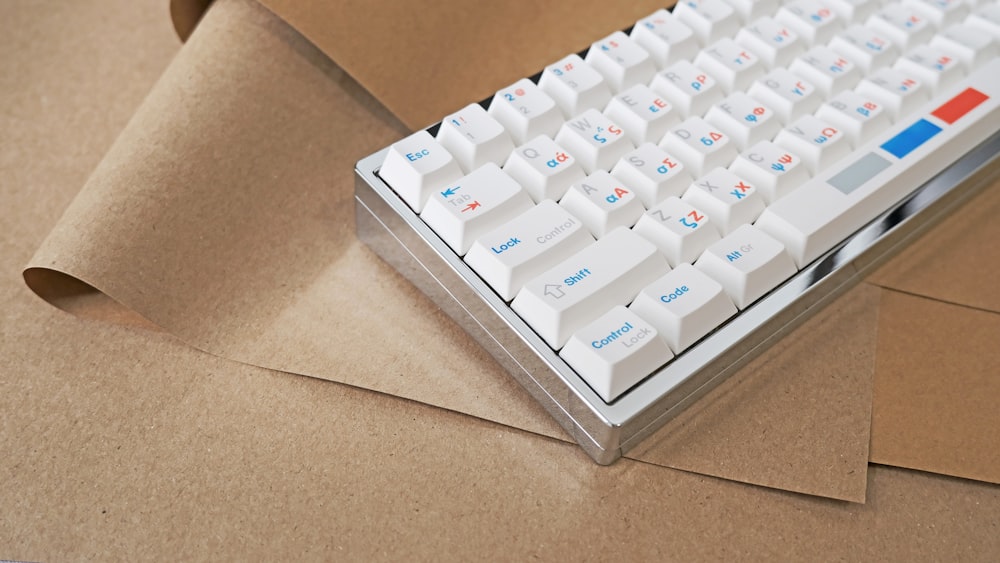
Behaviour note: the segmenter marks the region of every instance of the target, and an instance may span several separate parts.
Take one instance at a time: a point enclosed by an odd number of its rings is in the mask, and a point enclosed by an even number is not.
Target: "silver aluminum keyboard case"
[[[356,167],[356,217],[358,238],[413,283],[477,340],[560,424],[597,463],[608,465],[769,347],[959,205],[1000,176],[1000,132],[995,134],[914,191],[912,194],[683,353],[609,405],[602,400],[551,348],[384,183],[377,173],[388,148],[360,160]]]

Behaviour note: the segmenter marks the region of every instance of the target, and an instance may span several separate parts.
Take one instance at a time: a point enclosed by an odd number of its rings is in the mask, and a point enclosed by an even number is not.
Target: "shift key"
[[[627,305],[641,289],[667,273],[670,269],[666,260],[654,245],[628,229],[620,227],[527,283],[513,300],[511,306],[554,350],[563,347],[571,335],[616,305]]]

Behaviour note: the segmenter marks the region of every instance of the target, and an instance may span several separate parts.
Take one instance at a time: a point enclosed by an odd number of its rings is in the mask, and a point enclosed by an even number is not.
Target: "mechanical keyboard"
[[[410,280],[475,337],[560,423],[598,463],[610,463],[784,335],[997,176],[1000,135],[1000,2],[951,0],[795,0],[791,1],[705,0],[662,9],[522,79],[359,161],[355,170],[358,237]]]

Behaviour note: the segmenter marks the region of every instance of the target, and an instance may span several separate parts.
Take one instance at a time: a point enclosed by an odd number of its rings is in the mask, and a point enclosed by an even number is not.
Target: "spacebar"
[[[924,112],[900,121],[891,130],[855,151],[852,156],[814,178],[767,208],[755,223],[759,228],[783,243],[799,269],[816,259],[994,134],[1000,118],[1000,60],[995,60],[968,77],[961,85],[928,103]]]

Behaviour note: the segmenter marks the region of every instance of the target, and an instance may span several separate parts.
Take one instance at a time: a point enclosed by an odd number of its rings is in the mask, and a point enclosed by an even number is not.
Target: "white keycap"
[[[879,6],[879,0],[826,0],[827,4],[836,12],[839,18],[844,22],[863,22],[875,12]]]
[[[649,52],[658,68],[662,69],[679,60],[688,60],[694,58],[700,48],[698,41],[693,31],[664,9],[660,9],[649,16],[639,20],[634,26],[630,35],[639,45]]]
[[[871,97],[882,104],[886,109],[890,118],[894,123],[907,116],[918,108],[930,98],[929,89],[914,75],[893,69],[884,68],[861,80],[855,90],[860,94]]]
[[[996,129],[982,125],[1000,121],[1000,60],[994,60],[963,81],[986,97],[977,100],[964,116],[946,125],[934,117],[910,118],[896,125],[857,151],[857,159],[846,159],[841,166],[832,168],[768,207],[755,224],[784,243],[796,264],[801,267],[813,261],[877,215],[884,202],[898,200],[989,136]],[[951,100],[939,96],[925,107],[939,108]]]
[[[714,78],[688,61],[679,61],[666,69],[656,74],[650,84],[651,89],[664,97],[679,113],[680,117],[698,116],[703,115],[711,105],[722,99],[724,95],[723,89]]]
[[[853,88],[861,78],[861,72],[853,62],[826,46],[815,46],[795,59],[790,66],[789,70],[817,87],[822,93],[824,98],[829,98],[842,91]]]
[[[566,118],[577,115],[588,109],[603,109],[611,97],[611,91],[607,83],[601,75],[576,54],[571,54],[544,69],[539,80],[539,86],[554,99]]]
[[[881,104],[869,97],[864,96],[853,91],[844,91],[821,106],[815,114],[820,119],[826,121],[842,130],[850,139],[852,146],[856,147],[868,141],[891,125],[891,121]]]
[[[651,56],[627,35],[621,31],[617,31],[605,38],[592,44],[586,56],[585,61],[601,74],[615,94],[636,84],[645,84],[651,79],[657,68]]]
[[[692,176],[697,177],[714,167],[727,165],[737,156],[737,149],[727,136],[718,129],[701,118],[691,117],[669,131],[659,145],[669,153],[677,156],[690,170]]]
[[[961,60],[966,70],[970,72],[998,56],[998,44],[989,33],[978,28],[963,24],[958,24],[949,27],[937,34],[931,41],[930,46],[939,48],[955,56]]]
[[[865,26],[856,24],[834,37],[830,44],[831,49],[855,63],[863,73],[869,73],[880,68],[891,65],[899,55],[899,51],[895,44],[883,34],[877,32]]]
[[[792,153],[800,156],[811,174],[814,175],[847,155],[851,153],[851,146],[845,134],[838,128],[812,115],[806,115],[801,117],[781,130],[775,138],[774,143]]]
[[[753,185],[724,168],[716,168],[692,183],[681,199],[708,215],[721,236],[726,236],[740,226],[755,221],[765,207],[764,200]]]
[[[612,121],[621,125],[629,139],[636,145],[646,142],[658,142],[670,127],[680,122],[680,116],[665,99],[645,85],[637,84],[613,97],[604,112]]]
[[[526,192],[494,163],[488,163],[444,189],[436,191],[430,196],[421,214],[421,218],[459,255],[464,255],[475,240],[495,227],[530,209],[534,204]]]
[[[635,192],[647,210],[670,196],[681,196],[693,179],[682,162],[653,143],[643,143],[634,150],[622,157],[610,173]]]
[[[893,68],[907,74],[911,74],[917,77],[924,85],[928,87],[932,95],[944,91],[960,81],[965,75],[963,67],[958,59],[939,48],[927,45],[920,45],[912,49],[897,61]]]
[[[633,230],[654,244],[672,266],[676,267],[678,264],[694,262],[708,246],[720,238],[718,232],[711,223],[711,219],[702,211],[676,197],[669,197],[640,216]]]
[[[715,329],[738,311],[719,283],[689,264],[680,264],[673,270],[643,289],[635,299],[629,308],[655,327],[674,353],[681,352]]]
[[[733,8],[721,0],[685,0],[677,3],[674,8],[673,15],[692,29],[702,45],[707,45],[722,37],[732,37],[738,29],[740,24],[739,17]]]
[[[438,142],[448,150],[459,163],[465,172],[469,172],[489,162],[502,165],[515,147],[504,127],[478,104],[471,104],[461,110],[448,116],[443,119],[436,138]]]
[[[556,143],[563,147],[577,158],[579,163],[588,174],[599,169],[608,170],[624,154],[632,150],[634,146],[620,126],[614,123],[606,116],[597,110],[590,109],[566,121],[555,138]]]
[[[814,0],[794,0],[781,7],[775,15],[775,19],[793,30],[809,45],[826,44],[838,32],[842,29],[842,22],[835,12],[823,2]]]
[[[522,214],[488,232],[475,241],[464,259],[505,301],[510,301],[528,280],[540,274],[553,264],[564,260],[595,240],[581,222],[552,200],[545,200]]]
[[[716,127],[729,136],[737,148],[741,150],[762,140],[771,140],[781,127],[775,112],[743,92],[735,92],[724,100],[710,108],[704,120]]]
[[[740,29],[735,38],[736,42],[754,52],[763,62],[766,67],[770,68],[787,66],[794,57],[805,50],[806,46],[796,33],[783,24],[770,17],[762,17],[746,27]]]
[[[893,3],[884,7],[869,18],[866,22],[866,26],[877,32],[885,35],[904,52],[916,45],[929,42],[935,31],[931,22],[919,12],[897,3]]]
[[[632,227],[645,210],[635,192],[630,188],[625,187],[621,181],[603,170],[597,170],[579,183],[573,184],[560,201],[560,205],[576,217],[578,217],[595,237],[599,238],[618,227]]]
[[[752,225],[743,225],[728,236],[709,246],[694,265],[697,268],[719,282],[737,307],[742,310],[796,273],[796,267],[780,242]]]
[[[773,13],[779,8],[780,2],[777,0],[726,0],[744,23],[751,22],[759,18]]]
[[[763,77],[756,80],[750,88],[748,92],[752,97],[775,111],[778,117],[783,123],[787,123],[802,115],[810,113],[816,109],[821,103],[821,95],[815,86],[784,68],[775,68]]]
[[[667,345],[653,326],[620,304],[575,333],[559,354],[607,403],[612,401],[671,359],[673,355]]]
[[[932,22],[935,27],[942,28],[952,24],[959,23],[968,15],[969,11],[968,7],[964,0],[903,0],[903,5],[913,9]]]
[[[746,179],[758,189],[766,203],[770,204],[784,197],[811,177],[801,158],[770,141],[761,141],[741,153],[728,168],[738,176]]]
[[[731,38],[726,37],[718,40],[700,52],[694,62],[695,66],[703,69],[720,83],[725,93],[730,93],[736,90],[744,90],[751,84],[754,79],[763,74],[765,66],[753,52],[738,44]]]
[[[580,180],[585,176],[585,172],[573,156],[547,136],[541,135],[515,149],[503,167],[504,171],[520,184],[536,202],[546,199],[559,199],[573,182]]]
[[[507,129],[515,144],[522,144],[540,135],[554,136],[563,122],[563,115],[553,99],[529,79],[521,79],[510,86],[500,90],[493,97],[488,112]]]
[[[462,177],[463,173],[457,161],[426,131],[421,130],[391,145],[378,175],[398,193],[410,207],[419,213],[432,192]]]
[[[670,270],[667,262],[654,245],[628,229],[619,228],[525,284],[510,305],[552,348],[560,349],[571,335],[612,307],[630,302],[641,289]]]
[[[968,15],[964,21],[965,24],[982,30],[992,35],[995,41],[1000,41],[1000,4],[993,2],[979,6]]]

